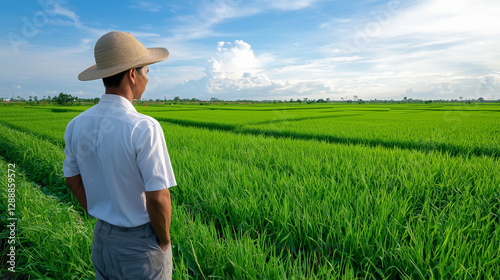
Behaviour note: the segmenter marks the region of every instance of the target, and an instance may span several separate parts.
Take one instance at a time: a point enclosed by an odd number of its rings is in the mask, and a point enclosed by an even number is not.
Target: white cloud
[[[381,36],[391,37],[400,36],[406,36],[412,34],[426,34],[426,36],[437,35],[447,35],[446,36],[462,34],[475,35],[491,35],[498,34],[498,30],[500,14],[500,2],[493,0],[463,0],[459,1],[447,0],[427,0],[397,15],[391,25],[387,32],[382,33]]]
[[[269,54],[262,57],[255,55],[250,44],[240,40],[232,42],[219,42],[217,46],[217,51],[213,57],[207,61],[207,65],[204,78],[196,80],[191,80],[175,88],[175,92],[181,92],[181,94],[198,93],[201,98],[208,99],[214,96],[226,99],[248,99],[252,98],[261,99],[288,99],[292,97],[301,98],[308,96],[316,96],[313,98],[331,98],[336,94],[340,92],[344,92],[344,89],[336,87],[334,80],[307,78],[298,76],[290,79],[273,79],[268,76],[266,69],[270,67],[266,64],[272,62]],[[274,73],[291,71],[308,68],[307,65],[285,66],[283,70],[275,69]],[[311,64],[321,63],[316,61]],[[311,66],[311,71],[316,68]]]
[[[330,20],[321,24],[318,27],[322,29],[328,29],[337,28],[340,24],[344,24],[349,23],[353,20],[346,18],[334,18]]]
[[[286,10],[296,10],[306,8],[310,6],[315,2],[317,2],[317,0],[277,0],[269,1],[265,0],[261,0],[256,2],[258,3],[256,4],[267,6],[273,9]]]
[[[80,91],[72,92],[68,93],[71,95],[82,96],[86,94],[87,94],[87,93],[81,90]]]
[[[162,8],[162,7],[159,3],[150,1],[138,1],[133,4],[133,5],[129,6],[134,9],[137,9],[142,11],[153,12],[157,12],[161,10]]]
[[[183,23],[176,29],[175,37],[182,41],[208,37],[221,34],[216,34],[212,29],[217,25],[231,19],[247,17],[251,16],[272,10],[297,10],[306,8],[311,6],[318,0],[280,0],[276,1],[260,0],[245,1],[235,0],[216,0],[214,1],[200,1],[201,3],[192,15],[184,16],[179,16],[178,20]]]
[[[329,72],[332,77],[343,78],[336,83],[363,96],[374,98],[380,96],[397,98],[413,93],[417,97],[433,98],[432,96],[447,98],[477,98],[476,90],[483,82],[485,76],[494,77],[500,63],[500,53],[497,49],[500,44],[500,2],[492,0],[464,0],[460,1],[444,0],[424,0],[403,5],[401,1],[392,1],[373,9],[363,17],[351,18],[349,22],[338,22],[333,19],[319,26],[322,32],[328,31],[337,40],[318,49],[324,55],[322,64],[328,61],[337,66]],[[302,67],[303,72],[309,70]]]
[[[52,0],[50,1],[38,1],[44,10],[48,18],[47,23],[57,26],[74,27],[90,34],[97,38],[95,40],[103,34],[112,30],[102,29],[98,29],[84,25],[80,20],[80,16],[74,11],[64,5],[68,1],[62,0]]]
[[[209,76],[216,79],[226,79],[224,78],[235,79],[241,78],[246,74],[250,73],[253,74],[259,71],[259,62],[256,58],[249,44],[237,39],[234,43],[226,42],[218,42],[218,52],[215,57],[212,57],[209,61],[209,65],[207,71]]]
[[[261,88],[270,86],[272,82],[266,75],[261,73],[261,64],[255,56],[250,44],[237,39],[234,43],[228,42],[219,42],[217,48],[217,52],[215,56],[208,60],[208,65],[206,70],[207,80],[206,88],[209,93],[219,93],[235,91],[247,90],[255,88]]]
[[[229,19],[250,16],[259,13],[261,9],[245,3],[245,5],[237,1],[229,1],[220,0],[216,1],[210,1],[202,2],[194,12],[193,14],[184,16],[179,16],[178,19],[182,24],[176,28],[174,37],[179,41],[184,41],[208,37],[214,35],[213,27]]]
[[[61,16],[66,17],[70,19],[72,24],[73,25],[77,28],[83,28],[83,26],[79,19],[79,17],[75,12],[68,9],[62,6],[58,3],[55,3],[52,9],[49,13],[55,16]],[[52,21],[51,23],[58,25],[62,24],[66,24],[59,21]]]

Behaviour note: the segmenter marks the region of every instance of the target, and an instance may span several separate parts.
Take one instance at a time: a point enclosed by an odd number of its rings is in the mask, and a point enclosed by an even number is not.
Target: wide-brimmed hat
[[[132,34],[118,31],[113,31],[104,35],[97,41],[94,49],[94,53],[96,64],[79,74],[78,78],[82,81],[87,81],[109,77],[132,68],[136,68],[155,63],[167,59],[169,55],[168,49],[162,48],[147,48],[135,38]]]

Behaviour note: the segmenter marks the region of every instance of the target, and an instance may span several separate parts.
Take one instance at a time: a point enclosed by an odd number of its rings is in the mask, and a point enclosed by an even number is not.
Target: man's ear
[[[135,80],[137,76],[137,71],[133,68],[128,70],[126,75],[129,80],[132,83],[130,84],[135,84]]]

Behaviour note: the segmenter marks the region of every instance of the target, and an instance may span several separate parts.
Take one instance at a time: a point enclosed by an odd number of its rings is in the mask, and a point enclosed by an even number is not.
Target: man
[[[92,216],[97,218],[92,249],[92,257],[97,279],[172,279],[172,253],[170,243],[171,202],[169,188],[176,185],[175,179],[161,126],[155,119],[138,113],[132,104],[133,99],[140,99],[148,82],[148,65],[164,60],[169,56],[168,50],[161,48],[145,48],[135,37],[128,33],[114,31],[104,35],[97,41],[94,51],[96,64],[81,73],[78,78],[83,81],[103,78],[105,93],[98,104],[79,115],[68,124],[65,134],[65,151],[64,172],[67,185],[85,210]]]

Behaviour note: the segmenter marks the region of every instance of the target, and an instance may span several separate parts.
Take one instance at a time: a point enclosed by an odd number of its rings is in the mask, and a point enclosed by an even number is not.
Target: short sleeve
[[[77,175],[81,173],[80,172],[77,162],[77,160],[72,150],[71,145],[71,139],[72,123],[70,122],[67,127],[65,133],[64,137],[65,141],[65,147],[64,151],[65,155],[65,159],[63,164],[63,168],[64,176],[67,177],[72,177]]]
[[[141,134],[136,144],[137,158],[137,164],[145,184],[145,191],[156,191],[171,187],[176,185],[175,178],[167,148],[163,131],[160,125],[157,121],[148,121],[148,124]]]

